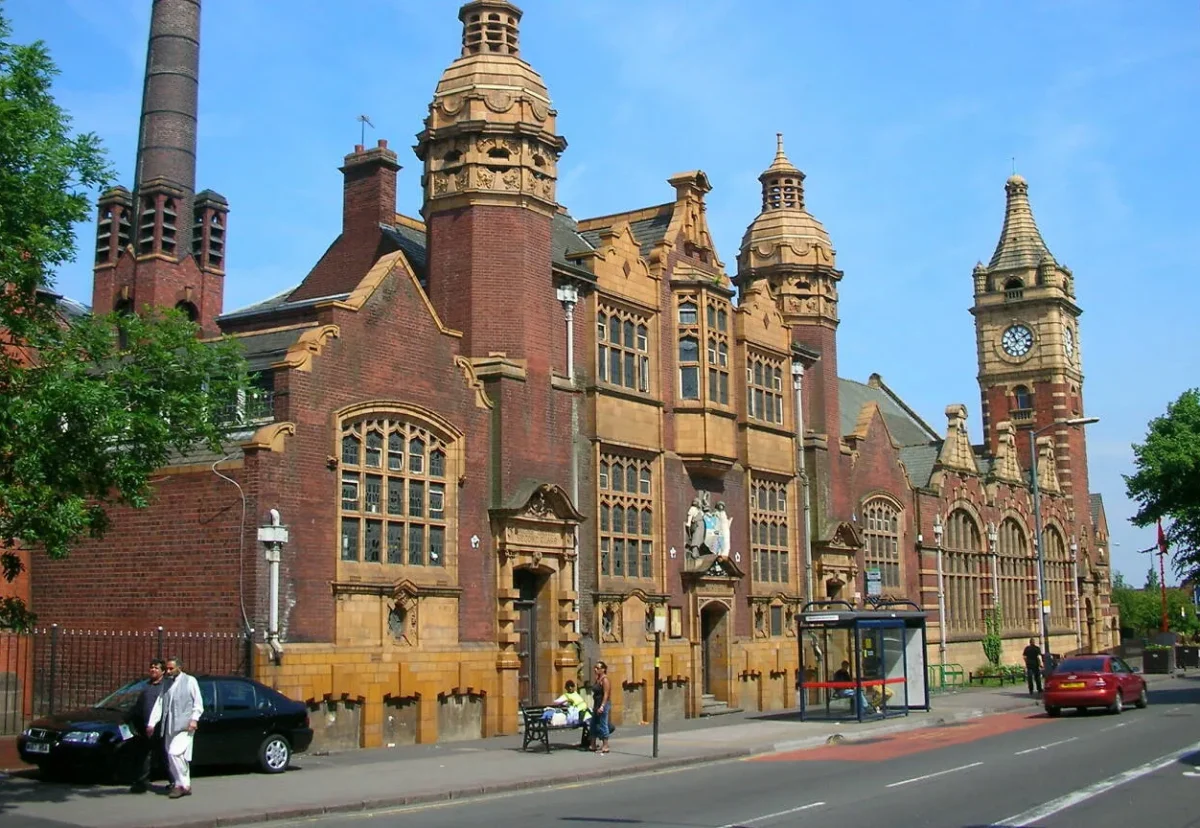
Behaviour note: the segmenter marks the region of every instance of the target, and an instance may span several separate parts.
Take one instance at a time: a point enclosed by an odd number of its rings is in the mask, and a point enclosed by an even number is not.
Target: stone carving
[[[433,179],[433,190],[435,195],[440,195],[446,193],[448,186],[448,181],[445,175],[435,175]]]
[[[698,494],[688,511],[685,522],[686,546],[690,557],[697,558],[705,554],[726,557],[730,554],[731,525],[732,521],[723,502],[718,502],[715,508],[711,507],[709,493],[705,491]]]
[[[515,101],[514,95],[498,90],[493,90],[484,95],[484,104],[492,111],[498,113],[502,113],[511,109]]]
[[[528,507],[528,513],[534,517],[545,518],[552,515],[552,509],[544,492],[539,491],[530,499]]]
[[[554,185],[553,179],[546,178],[542,183],[543,196],[548,199],[553,199]]]
[[[464,169],[456,174],[455,179],[456,189],[461,192],[469,187],[469,170]]]
[[[478,183],[480,187],[490,189],[494,187],[495,174],[493,171],[486,169],[481,169],[477,171]]]
[[[515,191],[520,189],[520,170],[515,168],[506,172],[502,178],[503,183],[506,189]]]

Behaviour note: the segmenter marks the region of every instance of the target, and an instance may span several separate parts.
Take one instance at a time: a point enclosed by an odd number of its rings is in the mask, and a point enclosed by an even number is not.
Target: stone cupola
[[[567,142],[556,133],[556,114],[541,76],[520,56],[519,27],[522,11],[505,0],[475,0],[462,6],[458,14],[463,26],[461,55],[441,75],[415,150],[423,165],[424,215],[478,203],[517,206],[553,215],[556,210],[557,161]]]

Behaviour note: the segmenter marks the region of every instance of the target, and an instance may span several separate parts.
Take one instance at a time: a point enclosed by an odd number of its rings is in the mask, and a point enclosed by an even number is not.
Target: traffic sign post
[[[655,645],[654,652],[653,729],[652,756],[657,759],[659,754],[660,696],[660,669],[661,641],[663,633],[667,630],[667,607],[658,605],[654,610],[654,623]]]

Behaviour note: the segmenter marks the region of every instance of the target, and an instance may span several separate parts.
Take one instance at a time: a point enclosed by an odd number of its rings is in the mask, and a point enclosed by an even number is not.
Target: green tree
[[[111,176],[102,146],[93,134],[72,135],[69,116],[54,102],[50,84],[57,71],[43,43],[11,44],[9,26],[0,10],[0,572],[12,582],[23,569],[18,547],[62,558],[80,538],[102,535],[109,525],[107,509],[116,503],[144,507],[150,495],[149,478],[172,454],[204,444],[219,448],[228,403],[246,386],[245,363],[235,343],[200,343],[197,328],[177,311],[147,316],[65,318],[52,291],[54,269],[74,257],[74,224],[90,219],[92,196]],[[0,628],[23,628],[34,621],[28,607],[15,598],[0,599]]]
[[[1146,590],[1158,590],[1160,587],[1160,581],[1157,569],[1152,564],[1147,573],[1144,588]]]
[[[999,603],[985,614],[985,634],[981,643],[989,663],[993,667],[999,667],[1002,653],[1003,639],[1001,634],[1002,628],[1002,613],[1001,608]]]
[[[1138,504],[1138,511],[1131,520],[1136,526],[1151,526],[1162,518],[1168,542],[1173,551],[1173,563],[1178,574],[1186,580],[1200,578],[1200,389],[1190,389],[1168,406],[1166,414],[1151,421],[1145,441],[1133,446],[1136,473],[1125,477],[1128,496]]]

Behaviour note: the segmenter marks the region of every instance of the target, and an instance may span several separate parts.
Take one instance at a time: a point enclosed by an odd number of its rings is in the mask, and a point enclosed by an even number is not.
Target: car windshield
[[[147,682],[144,678],[129,683],[97,702],[95,707],[126,711],[132,710]]]
[[[1104,672],[1105,666],[1105,659],[1101,658],[1068,658],[1060,662],[1056,667],[1055,672]]]

